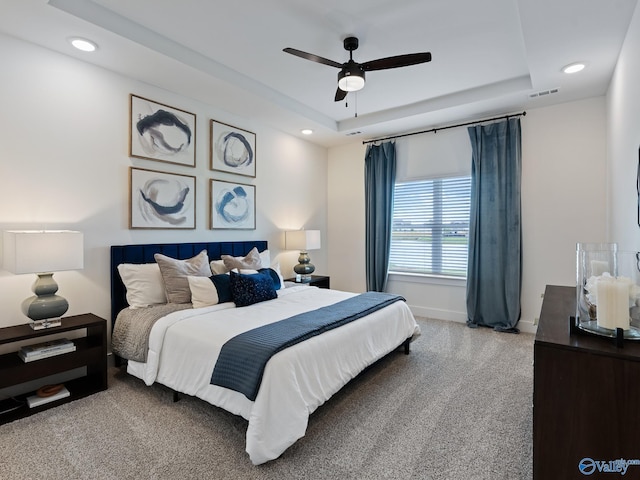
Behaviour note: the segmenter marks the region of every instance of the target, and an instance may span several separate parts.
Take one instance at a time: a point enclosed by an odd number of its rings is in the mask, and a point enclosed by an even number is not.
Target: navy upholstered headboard
[[[182,259],[192,258],[206,248],[210,260],[217,260],[223,255],[243,256],[255,247],[261,252],[268,248],[268,241],[257,241],[219,242],[150,244],[111,246],[110,263],[111,289],[111,319],[113,324],[119,311],[128,306],[125,288],[116,267],[122,263],[140,264],[145,263],[155,263],[154,254],[159,253],[173,258]]]

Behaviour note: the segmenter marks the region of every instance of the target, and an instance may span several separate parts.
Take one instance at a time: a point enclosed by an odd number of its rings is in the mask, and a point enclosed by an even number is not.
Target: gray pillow
[[[211,271],[207,251],[204,250],[197,255],[189,259],[183,260],[179,260],[160,254],[155,254],[154,257],[159,266],[164,282],[166,295],[169,303],[187,303],[191,302],[191,293],[187,276],[202,276],[211,277]]]
[[[228,270],[237,269],[252,269],[257,270],[262,268],[262,261],[258,251],[255,247],[244,257],[234,257],[230,255],[221,255],[221,259],[223,260],[225,266]]]

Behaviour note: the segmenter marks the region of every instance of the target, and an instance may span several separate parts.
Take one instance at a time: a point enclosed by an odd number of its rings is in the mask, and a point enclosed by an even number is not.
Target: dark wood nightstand
[[[295,277],[285,279],[285,281],[294,282],[300,284],[304,284],[321,288],[330,289],[330,276],[311,275],[311,278],[305,281],[297,282]]]
[[[33,340],[33,344],[47,341],[46,336],[85,329],[87,334],[83,337],[71,339],[76,347],[75,351],[28,362],[24,362],[16,351],[0,355],[0,389],[10,387],[86,366],[86,375],[63,383],[71,395],[30,409],[25,400],[20,408],[0,414],[0,425],[22,418],[58,405],[82,398],[107,388],[107,321],[91,313],[62,318],[62,326],[34,331],[29,324],[25,324],[0,328],[0,344],[8,344],[25,340]],[[18,395],[18,400],[23,401],[30,394]]]

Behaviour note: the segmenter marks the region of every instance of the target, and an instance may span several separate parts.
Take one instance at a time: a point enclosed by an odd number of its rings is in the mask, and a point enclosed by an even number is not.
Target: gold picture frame
[[[210,219],[210,229],[256,230],[256,185],[210,179],[209,203]]]
[[[129,156],[137,158],[166,162],[195,168],[196,162],[195,156],[196,148],[196,115],[192,113],[132,94],[130,96]]]
[[[185,175],[154,170],[130,167],[129,172],[129,229],[196,229],[196,177],[191,175]]]
[[[252,132],[221,122],[212,119],[210,122],[210,170],[226,172],[256,178],[256,134]]]

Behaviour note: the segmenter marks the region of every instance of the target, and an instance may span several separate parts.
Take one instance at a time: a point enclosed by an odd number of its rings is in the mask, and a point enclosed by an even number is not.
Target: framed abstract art
[[[131,94],[130,103],[129,155],[133,157],[166,162],[195,167],[196,115],[188,112]]]
[[[256,228],[256,187],[252,185],[243,184],[211,179],[210,184],[210,229],[227,229],[250,230]]]
[[[134,229],[195,229],[195,208],[196,180],[195,176],[184,175],[130,167],[129,191],[130,217],[129,228]]]
[[[236,127],[213,120],[210,120],[210,169],[220,171],[256,178],[256,134]]]

